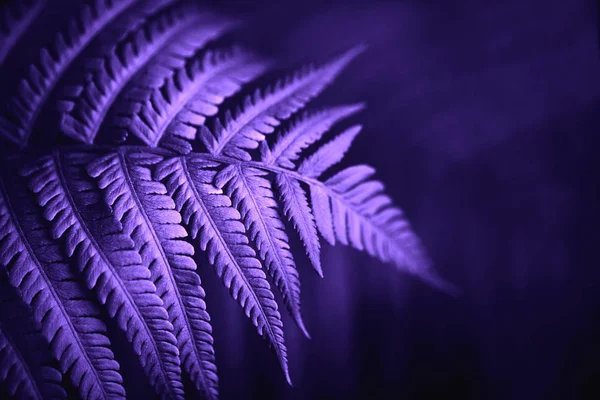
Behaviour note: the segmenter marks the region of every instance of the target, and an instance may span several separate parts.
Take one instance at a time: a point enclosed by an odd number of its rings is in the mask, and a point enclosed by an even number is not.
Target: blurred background
[[[363,123],[363,128],[344,164],[363,163],[372,165],[425,244],[440,274],[463,290],[461,296],[451,297],[402,272],[349,248],[323,246],[324,279],[319,278],[310,267],[297,237],[290,231],[301,276],[304,320],[313,339],[307,340],[283,311],[293,388],[288,386],[274,356],[208,265],[200,266],[212,318],[222,400],[316,400],[527,399],[600,399],[600,222],[593,210],[600,197],[599,167],[600,131],[600,55],[597,0],[562,1],[318,0],[198,0],[226,15],[235,16],[243,23],[230,39],[276,61],[286,72],[310,62],[321,63],[360,43],[369,47],[311,107],[366,102],[367,108],[347,123]],[[124,380],[138,392],[131,398],[149,399],[151,391],[129,346],[124,344],[120,359]]]
[[[405,274],[351,249],[325,246],[323,252],[324,280],[311,271],[304,254],[296,253],[302,280],[303,314],[313,340],[305,339],[286,314],[285,326],[294,389],[287,386],[273,356],[212,273],[204,273],[212,313],[223,399],[416,399],[445,398],[476,399],[600,399],[600,321],[598,219],[592,211],[600,196],[597,176],[600,123],[600,69],[598,37],[598,6],[595,1],[463,1],[459,2],[347,0],[341,1],[269,1],[214,1],[214,7],[245,22],[234,38],[292,69],[306,62],[323,62],[360,42],[370,46],[313,106],[366,102],[368,108],[350,122],[365,124],[346,162],[372,164],[423,240],[441,274],[464,290],[460,297],[450,297]]]

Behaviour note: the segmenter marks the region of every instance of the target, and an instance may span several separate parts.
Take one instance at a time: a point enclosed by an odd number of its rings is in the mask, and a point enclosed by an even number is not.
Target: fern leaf
[[[39,60],[35,63],[30,65],[24,78],[20,81],[17,93],[9,99],[5,115],[0,117],[0,129],[4,130],[4,135],[8,137],[18,145],[25,146],[43,106],[54,87],[67,68],[90,41],[108,24],[122,12],[136,2],[136,0],[123,0],[119,1],[101,0],[94,0],[93,5],[84,5],[79,17],[71,20],[65,31],[58,34],[52,45],[41,50]]]
[[[331,202],[328,195],[320,185],[312,185],[310,189],[312,208],[314,213],[317,226],[323,238],[331,245],[335,245],[336,239],[336,235],[334,231],[333,217],[331,211]],[[333,185],[334,181],[339,184],[338,189],[346,190],[362,180],[366,179],[376,172],[374,169],[367,166],[360,165],[349,167],[332,178],[328,182]],[[345,230],[339,231],[338,236],[343,239],[345,238]]]
[[[318,177],[329,168],[340,162],[350,147],[353,141],[363,127],[360,126],[353,126],[345,131],[329,142],[322,146],[313,154],[301,163],[298,169],[298,172],[303,175],[311,178]]]
[[[262,160],[267,165],[275,164],[287,168],[295,168],[294,163],[298,158],[301,151],[317,141],[336,123],[360,111],[364,108],[364,104],[355,104],[353,105],[341,106],[326,109],[312,115],[306,113],[300,118],[296,122],[286,133],[278,134],[276,141],[269,153],[265,151]],[[260,144],[266,146],[266,141]]]
[[[300,313],[300,283],[297,269],[291,253],[285,228],[280,218],[270,181],[265,178],[266,172],[253,168],[236,165],[230,165],[216,175],[215,180],[216,187],[224,188],[228,196],[232,199],[233,205],[241,213],[242,219],[250,237],[256,244],[259,256],[265,261],[266,268],[282,295],[283,300],[293,318],[304,334],[309,337]]]
[[[52,233],[55,239],[63,238],[68,255],[75,255],[78,267],[88,288],[95,290],[101,303],[106,305],[110,316],[118,321],[119,327],[126,332],[128,340],[133,344],[145,371],[158,393],[167,398],[183,398],[183,392],[179,356],[173,329],[161,300],[156,293],[156,287],[150,279],[150,271],[142,263],[140,255],[135,251],[133,241],[123,233],[120,225],[115,222],[94,189],[94,184],[88,181],[84,165],[90,162],[93,155],[79,154],[63,155],[56,152],[51,156],[43,158],[37,165],[25,171],[25,175],[30,177],[30,187],[38,196],[38,202],[44,209],[44,216],[52,225]]]
[[[200,24],[194,24],[188,29],[181,32],[172,40],[148,62],[146,66],[133,76],[128,85],[117,98],[114,105],[107,115],[101,129],[101,133],[112,136],[118,135],[120,140],[125,140],[131,131],[130,126],[135,115],[139,113],[145,105],[153,105],[152,98],[159,89],[169,81],[177,70],[186,70],[195,61],[197,56],[208,42],[217,39],[234,26],[231,22],[211,17],[210,22],[204,22]]]
[[[204,295],[199,276],[195,273],[196,265],[192,258],[194,251],[192,246],[185,241],[187,234],[181,224],[181,216],[176,212],[174,202],[167,194],[164,185],[151,179],[150,168],[161,158],[146,154],[135,153],[127,157],[122,151],[98,158],[87,167],[89,174],[98,179],[98,184],[104,191],[105,199],[118,219],[122,221],[125,233],[132,238],[143,259],[144,265],[149,265],[152,279],[156,284],[157,291],[169,313],[169,318],[174,327],[183,366],[195,384],[207,399],[216,399],[218,395],[218,388],[212,335],[209,316],[204,301]]]
[[[42,335],[39,324],[34,320],[30,309],[19,298],[15,289],[8,284],[6,277],[1,277],[0,282],[0,380],[4,381],[8,389],[8,394],[17,398],[38,399],[48,398],[59,399],[66,399],[66,392],[61,386],[62,374],[51,365],[54,361],[50,355],[48,346]]]
[[[110,343],[105,334],[105,327],[98,317],[99,313],[94,305],[81,290],[75,276],[71,273],[69,265],[64,262],[57,246],[46,236],[47,231],[36,212],[36,206],[26,191],[18,188],[18,182],[12,181],[11,188],[14,198],[11,200],[3,184],[0,205],[2,219],[0,227],[2,265],[6,270],[10,284],[19,290],[24,302],[32,308],[36,322],[41,324],[42,332],[59,364],[63,373],[68,374],[84,399],[124,398],[125,394],[119,372],[119,366],[109,348]],[[28,226],[27,232],[23,230],[22,226]]]
[[[361,52],[363,48],[354,48],[321,68],[302,71],[289,78],[279,82],[273,87],[266,89],[263,94],[258,89],[253,95],[246,98],[242,109],[237,112],[235,116],[226,112],[224,126],[217,121],[215,129],[215,141],[209,148],[210,153],[214,155],[221,154],[243,160],[251,160],[248,150],[257,148],[260,142],[269,134],[285,119],[302,107],[310,100],[321,92],[341,71],[353,58]]]
[[[320,261],[320,245],[313,215],[311,211],[304,191],[297,180],[281,173],[276,175],[276,180],[280,190],[280,198],[283,204],[284,213],[293,224],[304,244],[307,253],[312,264],[319,276],[323,277],[323,273]]]
[[[331,166],[340,161],[360,127],[353,127],[320,148],[310,157],[304,161],[305,167],[295,171],[251,161],[232,161],[231,158],[210,156],[204,158],[215,162],[264,169],[275,173],[284,212],[296,228],[318,273],[322,274],[319,259],[320,248],[315,223],[322,235],[331,244],[338,242],[363,250],[385,262],[392,262],[399,268],[415,274],[440,289],[455,295],[459,291],[439,276],[433,268],[418,238],[401,212],[383,192],[384,187],[381,182],[368,179],[375,171],[370,167],[361,165],[347,168],[323,182],[314,179]],[[306,194],[299,182],[305,183],[310,189],[312,208],[308,205]]]
[[[172,76],[166,80],[162,86],[154,90],[150,97],[137,113],[131,118],[130,131],[150,146],[155,147],[166,132],[190,139],[194,139],[196,130],[195,125],[203,125],[206,116],[214,115],[218,111],[217,106],[227,97],[239,90],[242,84],[254,78],[265,69],[263,64],[255,61],[247,53],[237,50],[230,52],[208,52],[200,59],[195,59],[183,68],[176,70]]]
[[[395,207],[391,199],[384,192],[384,184],[370,178],[374,171],[370,166],[354,166],[343,170],[326,181],[321,187],[315,186],[310,187],[322,200],[313,203],[313,207],[320,206],[320,210],[314,212],[322,232],[328,232],[324,236],[335,232],[335,236],[341,243],[350,245],[359,250],[363,250],[385,262],[392,262],[399,268],[406,270],[422,278],[437,287],[450,293],[456,293],[456,288],[446,282],[434,271],[418,237],[414,233],[410,225],[399,208]]]
[[[47,0],[32,0],[28,1],[17,1],[6,4],[0,10],[0,65],[2,65],[10,52],[35,19],[45,4]]]
[[[83,85],[72,89],[76,95],[63,100],[63,106],[67,111],[62,115],[61,130],[67,135],[77,140],[87,143],[92,143],[109,109],[129,81],[168,45],[185,44],[190,35],[195,35],[194,41],[201,44],[200,38],[213,35],[225,25],[213,16],[199,13],[197,9],[186,3],[179,2],[158,11],[148,18],[146,22],[125,36],[106,51],[103,58]]]
[[[261,335],[266,338],[274,350],[281,365],[287,380],[291,384],[287,362],[287,352],[284,342],[281,318],[269,284],[254,251],[249,247],[245,229],[238,211],[231,206],[231,202],[227,196],[223,195],[221,190],[212,185],[215,173],[211,168],[219,165],[189,156],[166,159],[156,167],[156,178],[164,182],[187,226],[191,237],[199,240],[201,249],[207,252],[208,260],[214,267],[233,297],[238,301]]]

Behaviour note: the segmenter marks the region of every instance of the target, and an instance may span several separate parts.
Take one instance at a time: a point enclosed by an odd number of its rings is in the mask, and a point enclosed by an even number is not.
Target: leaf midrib
[[[276,337],[268,318],[264,310],[262,303],[257,296],[249,282],[243,270],[230,250],[229,247],[223,238],[212,217],[206,208],[204,202],[195,187],[192,179],[189,173],[187,165],[187,161],[185,157],[179,157],[185,176],[194,195],[208,219],[212,229],[216,232],[218,238],[221,244],[228,256],[232,261],[242,278],[245,285],[249,290],[256,303],[257,304],[264,322],[264,326],[268,331],[276,352],[280,357],[282,356],[280,347],[275,339]]]
[[[84,232],[86,236],[90,241],[96,252],[101,258],[103,263],[111,270],[114,278],[132,307],[147,334],[151,339],[152,345],[155,351],[155,354],[166,381],[167,386],[171,388],[169,377],[160,354],[157,343],[146,322],[139,310],[136,302],[132,298],[128,290],[124,286],[122,279],[119,274],[115,272],[113,266],[109,261],[85,223],[77,207],[68,187],[66,179],[64,175],[59,153],[56,150],[53,155],[56,166],[57,175],[59,178],[64,194],[68,201],[80,227]]]
[[[17,231],[18,235],[26,249],[27,253],[33,264],[37,266],[38,273],[41,275],[56,304],[56,306],[60,311],[68,325],[70,329],[69,330],[74,338],[81,352],[86,360],[88,365],[91,365],[100,387],[105,392],[102,382],[94,365],[86,351],[85,346],[81,341],[67,311],[65,309],[59,296],[56,292],[51,282],[52,282],[41,265],[39,260],[35,254],[17,218],[16,213],[8,196],[4,183],[0,179],[0,191],[3,197],[13,225]],[[105,399],[109,396],[105,393]],[[59,327],[56,332],[58,332]]]
[[[140,199],[134,186],[124,154],[121,150],[118,154],[119,161],[132,197],[136,205],[138,212],[144,220],[147,230],[155,244],[155,246],[158,250],[162,259],[167,274],[170,280],[172,287],[175,292],[175,300],[179,305],[182,312],[182,316],[185,322],[185,326],[189,333],[190,339],[187,344],[191,346],[199,365],[202,359],[198,350],[192,338],[194,338],[193,330],[190,324],[186,308],[184,304],[178,288],[177,281],[172,274],[169,262],[161,243]],[[203,369],[200,366],[200,373],[204,384],[207,389],[210,387],[205,376]]]
[[[261,225],[262,225],[270,246],[272,250],[275,254],[281,268],[284,272],[283,273],[285,284],[287,289],[291,291],[291,285],[288,278],[288,274],[286,270],[287,266],[284,264],[278,251],[276,251],[276,247],[273,241],[272,235],[264,219],[263,213],[261,211],[258,205],[253,191],[249,187],[246,176],[244,175],[242,167],[239,164],[235,167],[238,172],[238,174],[243,183],[250,198],[254,207],[257,211]]]

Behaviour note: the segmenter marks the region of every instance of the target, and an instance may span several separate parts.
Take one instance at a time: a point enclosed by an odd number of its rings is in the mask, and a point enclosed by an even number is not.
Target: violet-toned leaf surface
[[[534,6],[512,0],[493,6],[433,6],[377,1],[366,7],[363,0],[321,5],[323,12],[302,23],[294,23],[316,2],[261,3],[178,0],[14,0],[0,4],[0,398],[114,399],[357,398],[435,398],[433,386],[456,398],[493,398],[496,392],[504,398],[582,398],[583,389],[568,390],[561,376],[575,376],[551,360],[553,346],[545,345],[525,308],[572,325],[580,303],[561,304],[556,291],[539,301],[528,289],[546,284],[589,299],[595,285],[591,279],[581,291],[563,263],[581,264],[582,251],[571,251],[581,221],[591,216],[574,202],[574,185],[584,181],[583,175],[569,173],[566,167],[584,161],[591,172],[596,135],[582,136],[589,125],[597,132],[598,67],[585,62],[584,51],[593,52],[588,6],[566,4],[564,14],[548,9],[549,27],[524,19]],[[485,390],[470,386],[456,396],[451,386],[480,370],[489,375],[493,357],[519,371],[530,370],[537,388],[521,391],[506,378],[485,380]],[[460,327],[474,317],[504,323],[469,333],[478,350],[468,349]],[[499,316],[492,295],[479,304],[473,298],[505,290],[514,308]],[[540,347],[535,357],[509,357],[509,343]],[[464,273],[455,286],[441,277],[453,268]],[[567,346],[563,359],[581,360],[574,345]],[[518,343],[520,323],[535,341]],[[532,273],[538,256],[544,263],[539,282]],[[494,282],[484,279],[492,265],[499,271]],[[430,385],[422,385],[428,370],[438,374]],[[511,20],[511,30],[503,32],[498,22]],[[573,157],[564,166],[557,161],[566,154]],[[582,379],[572,386],[593,387]]]

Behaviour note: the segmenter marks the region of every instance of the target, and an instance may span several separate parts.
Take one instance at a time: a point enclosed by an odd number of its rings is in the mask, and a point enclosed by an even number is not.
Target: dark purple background
[[[594,1],[553,2],[333,1],[220,1],[215,6],[248,22],[237,37],[263,53],[286,61],[291,68],[305,61],[323,61],[357,43],[368,43],[370,49],[354,62],[317,104],[336,104],[366,100],[368,107],[356,120],[365,124],[348,161],[373,164],[392,195],[406,212],[423,239],[441,273],[463,289],[463,296],[454,299],[359,253],[345,248],[324,248],[324,279],[317,278],[298,252],[303,288],[303,312],[313,340],[305,340],[287,317],[286,330],[294,388],[287,388],[272,356],[217,281],[207,272],[209,304],[213,315],[223,399],[589,399],[600,398],[600,351],[598,263],[599,226],[591,208],[598,202],[597,159],[600,128],[600,69],[597,25],[598,11]]]
[[[232,39],[276,60],[286,69],[311,61],[322,62],[361,42],[370,46],[314,105],[331,105],[367,101],[368,108],[351,121],[364,123],[364,129],[348,156],[348,163],[371,163],[421,236],[441,274],[464,290],[462,296],[453,298],[352,249],[326,246],[323,251],[324,280],[311,271],[297,238],[292,236],[303,283],[303,315],[313,340],[304,339],[287,314],[284,319],[294,389],[287,386],[273,355],[208,265],[200,265],[212,317],[223,400],[376,399],[600,399],[600,370],[599,221],[592,209],[599,196],[597,175],[600,125],[600,68],[598,38],[598,7],[595,1],[385,1],[365,0],[213,1],[211,5],[246,22]],[[150,391],[129,345],[116,345],[129,393],[145,399]]]

